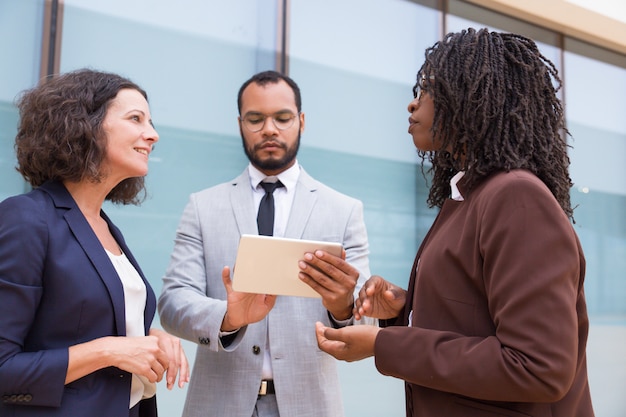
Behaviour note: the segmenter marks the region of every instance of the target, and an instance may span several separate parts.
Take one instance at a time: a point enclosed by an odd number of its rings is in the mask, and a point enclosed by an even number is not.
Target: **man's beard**
[[[251,151],[246,145],[242,131],[241,135],[244,151],[249,160],[254,166],[263,171],[271,171],[280,170],[290,165],[295,159],[299,149],[301,133],[299,131],[296,143],[290,148],[285,145],[281,142],[277,142],[280,147],[286,151],[283,157],[279,159],[269,158],[271,159],[262,160],[257,157],[255,152],[256,148]],[[262,146],[264,142],[257,145],[258,147]]]

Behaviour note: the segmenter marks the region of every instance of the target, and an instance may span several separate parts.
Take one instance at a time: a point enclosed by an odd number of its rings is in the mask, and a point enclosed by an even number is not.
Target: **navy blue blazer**
[[[0,204],[0,416],[56,416],[71,417],[128,415],[131,374],[114,367],[102,369],[66,385],[65,380],[68,364],[68,347],[105,336],[122,336],[126,335],[124,298],[122,284],[106,252],[66,188],[60,182],[49,182],[28,193],[8,198]],[[147,290],[147,301],[144,316],[146,333],[154,316],[156,304],[155,295],[118,229],[102,211],[116,241],[144,280]],[[156,401],[142,401],[140,416],[156,415]]]

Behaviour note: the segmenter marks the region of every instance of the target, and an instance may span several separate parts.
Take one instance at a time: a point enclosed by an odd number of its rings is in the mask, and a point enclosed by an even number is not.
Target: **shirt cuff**
[[[354,315],[349,318],[344,320],[339,320],[335,319],[333,315],[328,311],[327,312],[328,316],[330,320],[330,322],[334,328],[340,328],[348,326],[353,324],[354,322]]]

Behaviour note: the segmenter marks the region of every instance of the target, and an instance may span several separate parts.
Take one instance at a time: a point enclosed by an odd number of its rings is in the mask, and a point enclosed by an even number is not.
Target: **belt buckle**
[[[266,380],[262,380],[260,386],[258,395],[259,395],[263,396],[267,394],[267,386],[268,384]]]

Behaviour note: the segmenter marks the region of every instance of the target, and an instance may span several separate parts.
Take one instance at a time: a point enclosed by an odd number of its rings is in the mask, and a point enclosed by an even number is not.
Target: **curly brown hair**
[[[117,74],[87,69],[81,69],[51,78],[34,88],[25,91],[17,100],[20,116],[15,144],[18,164],[16,168],[30,185],[36,188],[48,180],[77,182],[83,180],[99,182],[104,178],[100,168],[106,153],[107,139],[102,128],[102,124],[110,104],[121,89],[133,89],[138,91],[147,99],[147,93],[135,83]],[[114,203],[129,204],[138,204],[144,200],[146,194],[143,176],[123,180],[113,188],[106,198]]]
[[[429,207],[441,207],[450,194],[450,180],[456,172],[463,170],[470,190],[481,180],[495,172],[516,169],[527,169],[539,177],[548,187],[568,217],[573,220],[573,211],[570,200],[571,179],[568,170],[570,162],[567,152],[567,130],[565,126],[563,108],[557,95],[561,82],[555,65],[541,54],[533,41],[520,35],[470,28],[457,33],[450,33],[426,50],[424,63],[417,74],[418,83],[414,88],[415,95],[420,87],[432,94],[434,105],[433,136],[441,140],[441,150],[430,152],[418,151],[424,168],[425,159],[433,163],[428,172],[433,174],[428,200]]]

